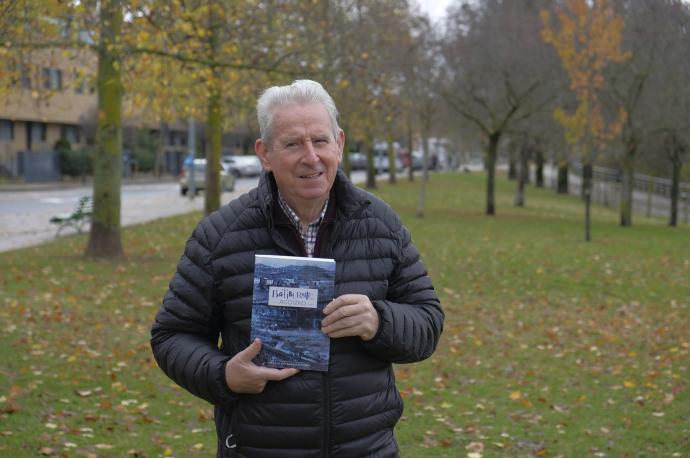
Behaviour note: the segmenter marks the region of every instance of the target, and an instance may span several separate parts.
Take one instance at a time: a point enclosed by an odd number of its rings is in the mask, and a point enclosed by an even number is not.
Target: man
[[[319,83],[301,79],[288,86],[268,88],[258,100],[257,111],[261,135],[254,147],[264,169],[257,187],[202,220],[189,239],[152,328],[152,347],[159,366],[179,385],[214,405],[219,457],[393,457],[399,454],[392,430],[402,414],[402,400],[395,384],[392,363],[411,363],[430,357],[442,332],[443,314],[435,291],[408,233],[393,210],[378,198],[353,186],[338,166],[343,154],[344,134],[337,124],[337,110],[332,99]],[[321,330],[331,338],[328,372],[300,371],[292,368],[272,369],[255,365],[252,361],[262,348],[259,339],[249,343],[254,261],[256,253],[336,259],[336,298],[325,307]]]

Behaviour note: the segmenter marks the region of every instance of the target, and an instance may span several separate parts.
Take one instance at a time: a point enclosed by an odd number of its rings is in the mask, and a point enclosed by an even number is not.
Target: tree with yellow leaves
[[[585,0],[565,0],[564,5],[556,8],[553,14],[547,10],[542,10],[541,14],[544,25],[542,32],[542,39],[555,48],[570,80],[570,88],[577,100],[577,108],[570,114],[562,108],[555,109],[554,116],[564,128],[567,142],[577,149],[583,165],[583,194],[585,201],[585,240],[591,241],[591,215],[592,164],[598,151],[608,142],[620,135],[627,113],[621,107],[613,120],[606,120],[598,95],[605,85],[606,81],[604,71],[609,63],[625,61],[630,55],[620,49],[623,24],[622,18],[616,14],[609,0],[599,0],[592,2]]]

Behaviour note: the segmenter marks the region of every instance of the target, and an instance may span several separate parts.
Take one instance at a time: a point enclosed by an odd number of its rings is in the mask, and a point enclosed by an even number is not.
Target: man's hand
[[[378,314],[370,300],[367,296],[358,294],[347,294],[338,297],[332,301],[324,308],[323,312],[325,316],[322,322],[322,331],[330,337],[335,338],[350,336],[359,336],[365,341],[371,340],[377,333],[379,326],[379,318]]]
[[[277,381],[282,380],[297,374],[300,370],[292,368],[280,369],[268,368],[256,365],[252,360],[259,354],[262,344],[260,339],[255,339],[246,349],[240,352],[227,362],[225,369],[225,379],[228,386],[233,392],[247,394],[257,394],[263,391],[268,381]]]

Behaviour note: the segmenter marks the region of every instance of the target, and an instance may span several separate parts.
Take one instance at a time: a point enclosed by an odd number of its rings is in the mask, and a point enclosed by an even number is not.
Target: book
[[[328,371],[330,339],[320,330],[324,307],[334,298],[335,280],[335,261],[331,259],[266,255],[255,255],[251,327],[251,339],[260,338],[263,344],[260,352],[254,360],[255,364],[275,368],[295,368],[303,370]]]

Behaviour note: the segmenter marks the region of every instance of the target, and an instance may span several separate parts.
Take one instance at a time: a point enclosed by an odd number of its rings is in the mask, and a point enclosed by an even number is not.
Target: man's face
[[[265,170],[272,171],[281,193],[291,207],[297,212],[306,211],[323,203],[327,197],[333,184],[342,155],[344,140],[344,132],[340,129],[335,139],[327,111],[321,104],[314,103],[305,105],[293,104],[279,107],[273,110],[272,136],[270,145],[264,144],[261,139],[256,141],[255,148]]]

